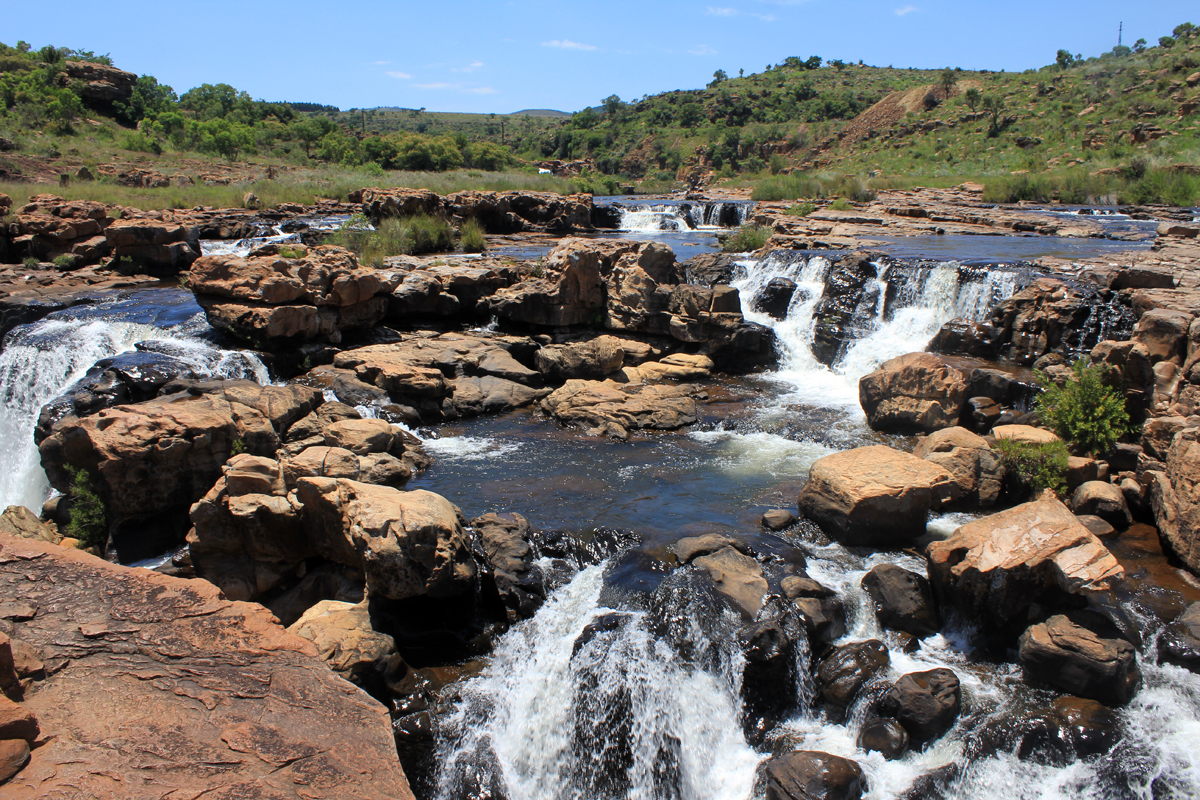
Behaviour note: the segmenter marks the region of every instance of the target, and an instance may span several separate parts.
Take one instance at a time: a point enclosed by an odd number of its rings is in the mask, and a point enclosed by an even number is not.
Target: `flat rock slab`
[[[145,570],[114,565],[81,552],[0,534],[0,596],[20,597],[38,609],[34,618],[11,624],[12,634],[37,650],[46,664],[46,679],[34,682],[22,703],[40,719],[41,737],[27,766],[3,788],[6,800],[54,797],[188,798],[413,798],[397,757],[386,708],[332,672],[319,659],[312,643],[288,633],[258,604],[226,601],[207,581],[176,579]]]

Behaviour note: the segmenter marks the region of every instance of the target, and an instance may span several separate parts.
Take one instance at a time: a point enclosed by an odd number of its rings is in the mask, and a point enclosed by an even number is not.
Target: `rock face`
[[[966,617],[999,629],[1022,629],[1031,621],[1060,606],[1082,605],[1087,593],[1106,589],[1125,572],[1096,536],[1083,526],[1069,510],[1056,499],[1040,499],[963,525],[945,540],[931,543],[926,550],[932,584],[941,598],[957,607]]]
[[[356,193],[361,200],[363,213],[376,223],[385,218],[442,212],[457,220],[476,219],[489,233],[508,234],[524,231],[592,230],[592,199],[589,194],[564,196],[556,194],[519,191],[497,192],[465,191],[441,197],[430,191],[399,188],[365,188]]]
[[[82,101],[91,108],[103,111],[111,111],[115,103],[127,103],[130,99],[137,81],[137,75],[105,64],[86,62],[69,61],[64,64],[67,76],[73,81],[80,81],[83,85],[80,94]]]
[[[859,384],[860,403],[867,417],[868,424],[873,430],[906,432],[919,431],[930,432],[957,425],[967,398],[967,386],[964,375],[958,370],[945,364],[941,358],[927,353],[912,353],[886,361],[879,369],[861,378]]]
[[[765,800],[860,800],[866,788],[861,769],[856,762],[838,756],[816,751],[796,751],[766,760],[762,768],[766,789]]]
[[[950,506],[968,508],[981,507],[985,508],[995,505],[1003,486],[1005,471],[1000,459],[983,438],[961,427],[956,426],[935,432],[920,440],[914,449],[913,455],[940,466],[950,473],[952,480]]]
[[[0,595],[20,598],[36,612],[13,625],[13,634],[36,650],[48,667],[26,692],[24,703],[40,720],[42,740],[25,768],[4,786],[5,798],[102,797],[152,798],[209,795],[285,798],[413,798],[397,759],[387,711],[383,706],[329,671],[311,643],[285,632],[261,606],[227,601],[211,583],[169,578],[150,571],[116,566],[84,553],[0,535]]]
[[[862,586],[874,602],[876,615],[880,623],[885,627],[906,632],[920,638],[931,636],[940,629],[941,623],[929,584],[925,576],[917,574],[893,564],[883,564],[872,568],[862,580]]]
[[[1166,544],[1192,571],[1200,572],[1200,443],[1196,440],[1200,434],[1200,428],[1186,427],[1177,434],[1166,455],[1166,472],[1151,472],[1151,498],[1157,526]]]
[[[1124,705],[1134,696],[1141,682],[1134,646],[1120,635],[1112,623],[1095,613],[1083,612],[1070,612],[1030,627],[1020,638],[1019,657],[1028,679],[1049,684],[1067,693],[1099,701],[1111,706]]]
[[[211,325],[266,347],[315,340],[340,342],[342,331],[372,327],[384,318],[388,310],[388,295],[394,287],[382,272],[360,267],[351,252],[335,246],[296,247],[299,257],[283,257],[278,246],[269,245],[244,258],[237,256],[206,256],[195,261],[189,273],[189,284]]]
[[[929,508],[938,507],[950,497],[951,475],[939,466],[885,446],[873,446],[840,452],[818,459],[810,469],[808,481],[799,495],[799,507],[802,514],[817,522],[830,537],[848,545],[894,545],[924,534]]]

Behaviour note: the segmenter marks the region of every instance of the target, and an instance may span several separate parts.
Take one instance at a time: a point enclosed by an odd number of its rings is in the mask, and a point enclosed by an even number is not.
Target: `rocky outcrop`
[[[170,578],[147,570],[120,567],[80,552],[0,535],[0,595],[20,598],[32,611],[11,624],[12,636],[36,651],[48,667],[27,687],[22,705],[37,717],[42,733],[26,767],[4,786],[4,796],[16,800],[61,797],[266,796],[278,798],[412,798],[398,761],[386,708],[327,669],[310,642],[285,632],[262,606],[228,601],[210,583]]]
[[[64,65],[67,78],[80,84],[79,94],[82,101],[91,108],[111,113],[116,103],[128,103],[132,96],[137,80],[137,75],[108,65],[92,62],[67,61]]]
[[[119,260],[128,259],[138,264],[172,274],[187,269],[200,255],[198,232],[196,228],[183,224],[155,218],[132,216],[116,220],[105,228],[104,236],[113,257]]]
[[[798,504],[802,514],[818,523],[825,533],[841,543],[852,546],[897,546],[923,534],[929,510],[950,499],[951,476],[945,469],[884,445],[849,450],[823,457],[812,464],[807,482],[801,491]]]
[[[930,432],[957,425],[967,398],[967,387],[964,375],[935,355],[923,353],[912,353],[886,361],[880,368],[859,380],[859,397],[869,425],[873,430],[906,432],[921,431]]]
[[[547,589],[541,570],[536,563],[529,522],[522,515],[514,513],[488,513],[472,520],[469,525],[480,533],[490,573],[490,580],[510,622],[531,617],[546,599]]]
[[[1082,605],[1089,593],[1109,589],[1125,571],[1099,540],[1057,499],[1043,498],[963,525],[945,540],[931,543],[927,548],[931,582],[943,602],[953,605],[968,619],[977,620],[994,629],[1017,631],[1052,609]]]
[[[196,261],[189,273],[189,285],[212,325],[265,348],[310,341],[340,342],[344,331],[368,328],[382,320],[388,311],[388,295],[394,287],[385,273],[359,267],[353,253],[335,246],[296,247],[296,257],[280,255],[278,246],[266,246],[244,258],[236,256],[207,256]]]
[[[956,426],[935,432],[919,440],[912,455],[944,468],[951,476],[951,498],[947,506],[973,508],[986,508],[995,505],[1003,487],[1005,469],[998,456],[983,438],[961,427]]]
[[[587,194],[563,196],[558,194],[521,191],[494,192],[466,191],[442,197],[428,190],[399,188],[366,188],[352,194],[351,200],[358,198],[362,204],[362,212],[376,224],[388,217],[404,217],[422,214],[443,214],[459,222],[476,219],[489,234],[508,234],[526,231],[565,232],[575,230],[592,231],[592,196]]]
[[[1021,636],[1018,655],[1028,681],[1049,684],[1066,693],[1099,701],[1111,706],[1123,705],[1129,702],[1142,682],[1134,646],[1120,635],[1110,621],[1093,612],[1069,612],[1032,626]]]
[[[1192,572],[1200,572],[1200,444],[1197,440],[1200,435],[1200,428],[1190,426],[1180,429],[1166,453],[1166,470],[1149,472],[1151,500],[1156,522],[1164,542]]]
[[[600,435],[622,440],[628,439],[631,430],[673,430],[697,422],[696,396],[701,393],[700,388],[690,384],[672,385],[649,385],[638,383],[621,383],[609,380],[601,381],[570,380],[542,400],[540,406],[545,413],[566,424],[583,426],[589,435]]]

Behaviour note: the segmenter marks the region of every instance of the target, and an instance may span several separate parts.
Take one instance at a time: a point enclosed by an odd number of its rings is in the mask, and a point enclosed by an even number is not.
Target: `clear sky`
[[[10,46],[23,39],[37,48],[49,44],[110,53],[117,67],[158,78],[181,93],[201,83],[228,83],[258,99],[328,103],[345,109],[382,106],[423,107],[431,111],[511,112],[531,107],[575,111],[615,94],[626,100],[666,90],[704,87],[716,70],[756,72],[793,55],[898,67],[1024,70],[1052,63],[1059,47],[1090,57],[1113,48],[1122,21],[1126,46],[1143,37],[1152,44],[1182,21],[1200,22],[1200,3],[1169,0],[1090,0],[1086,2],[1054,0],[698,0],[581,2],[577,0],[541,0],[477,2],[310,2],[131,0],[104,4],[2,1],[0,40]]]

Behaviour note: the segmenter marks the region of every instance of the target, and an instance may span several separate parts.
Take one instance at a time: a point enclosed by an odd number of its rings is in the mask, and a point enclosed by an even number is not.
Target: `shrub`
[[[162,148],[158,141],[150,137],[139,131],[130,131],[121,136],[120,144],[120,148],[130,151],[152,153],[159,156],[162,152]]]
[[[773,231],[770,227],[751,225],[743,225],[736,232],[724,239],[721,246],[725,252],[750,252],[755,251],[763,247],[771,236]]]
[[[278,250],[278,254],[281,258],[296,259],[305,257],[306,253],[304,249],[293,248],[285,246],[281,246]]]
[[[391,218],[383,220],[376,230],[371,231],[365,218],[356,214],[342,226],[331,238],[331,243],[345,247],[355,253],[361,263],[374,266],[382,266],[386,257],[404,254],[411,255],[452,250],[454,245],[454,232],[448,222],[441,218],[422,215],[404,218]]]
[[[91,477],[87,471],[66,465],[65,469],[70,477],[71,483],[68,493],[70,500],[70,519],[63,533],[68,537],[76,539],[85,547],[105,548],[108,538],[105,505],[92,483]]]
[[[842,211],[843,210],[849,210],[851,207],[849,201],[844,198],[838,198],[829,204],[830,209]]]
[[[1045,386],[1044,392],[1037,398],[1036,409],[1042,421],[1062,438],[1086,453],[1104,453],[1111,449],[1118,439],[1130,431],[1130,420],[1122,395],[1104,383],[1105,369],[1099,365],[1090,365],[1087,358],[1077,360],[1072,368],[1073,374],[1062,386],[1056,385],[1040,370],[1036,376]]]
[[[247,449],[244,440],[241,438],[237,438],[231,443],[230,458],[247,452]]]
[[[22,262],[23,266],[28,269],[35,269],[39,267],[41,262],[38,258],[31,256],[24,258]]]
[[[62,254],[54,258],[53,263],[58,269],[65,270],[69,270],[74,268],[78,259],[74,254]]]
[[[816,210],[815,204],[806,202],[801,204],[792,206],[785,210],[785,214],[793,216],[806,217]]]
[[[486,241],[483,228],[478,221],[474,219],[469,219],[461,226],[460,235],[461,246],[464,252],[473,253],[480,253],[486,251]]]
[[[1069,453],[1062,440],[1037,444],[1007,439],[996,440],[994,447],[1006,470],[1006,481],[1009,492],[1020,497],[1049,488],[1059,493],[1064,490]]]

